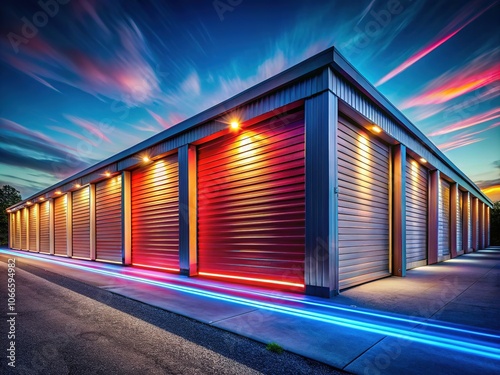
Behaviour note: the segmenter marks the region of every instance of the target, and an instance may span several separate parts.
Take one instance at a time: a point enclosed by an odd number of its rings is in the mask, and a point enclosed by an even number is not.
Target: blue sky
[[[9,1],[2,3],[0,51],[0,183],[13,185],[26,197],[82,169],[133,145],[333,45],[371,82],[434,142],[460,168],[495,200],[500,200],[500,88],[500,39],[497,25],[500,14],[498,1],[414,1],[410,0],[322,1],[252,1],[248,0],[166,1],[113,1],[43,0],[39,2]]]

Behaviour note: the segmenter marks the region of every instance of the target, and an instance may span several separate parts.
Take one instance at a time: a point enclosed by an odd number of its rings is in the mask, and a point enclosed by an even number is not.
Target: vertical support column
[[[470,247],[468,235],[469,231],[469,222],[468,218],[469,208],[469,198],[470,200],[469,192],[467,192],[462,194],[462,241],[463,245],[464,253],[468,253]]]
[[[54,203],[54,199],[50,197],[49,202],[49,233],[50,253],[52,255],[54,255],[55,251],[55,216]]]
[[[90,240],[90,259],[95,261],[96,257],[96,184],[89,184],[89,206],[90,204],[89,210]]]
[[[182,275],[191,276],[197,275],[198,271],[197,252],[197,175],[197,158],[196,147],[192,145],[184,145],[178,149],[179,177],[179,258],[180,272]]]
[[[458,208],[457,201],[459,192],[457,183],[451,183],[450,186],[450,258],[454,258],[457,257],[457,212]]]
[[[338,186],[337,161],[338,99],[332,92],[326,91],[306,100],[305,105],[305,168],[306,172],[305,191],[305,288],[306,294],[324,297],[330,297],[338,293],[339,288],[338,265]]]
[[[486,206],[486,239],[485,248],[488,248],[490,245],[490,207],[488,206]]]
[[[474,252],[478,250],[478,200],[476,197],[472,197],[472,242],[471,246]]]
[[[439,212],[439,192],[440,174],[439,170],[430,171],[429,180],[428,221],[428,264],[432,264],[437,263],[438,259]]]
[[[72,217],[73,193],[69,191],[66,195],[66,204],[67,208],[66,217],[66,226],[67,252],[66,256],[71,257],[73,254],[73,240],[72,242],[73,237],[72,232],[73,234],[72,227]]]
[[[41,209],[41,205],[37,203],[36,208],[36,251],[39,252],[40,252],[40,222],[41,212],[40,214]]]
[[[128,171],[123,171],[122,174],[122,228],[123,242],[122,263],[125,265],[131,265],[131,250],[132,252],[131,245],[132,234],[131,221],[131,173]]]
[[[406,146],[399,144],[393,148],[393,179],[392,183],[393,191],[393,198],[392,202],[393,212],[393,227],[392,250],[393,261],[392,274],[396,276],[406,277],[406,189]]]
[[[478,249],[484,249],[484,203],[478,199]]]
[[[12,214],[10,213],[8,213],[8,248],[11,249],[12,249]]]
[[[25,224],[26,230],[26,239],[25,250],[29,251],[30,237],[30,223],[29,206],[28,206],[23,209],[23,214],[26,225]]]

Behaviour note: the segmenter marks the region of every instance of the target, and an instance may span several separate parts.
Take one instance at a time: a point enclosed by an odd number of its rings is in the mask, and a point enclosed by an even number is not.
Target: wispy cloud
[[[65,119],[66,118],[74,124],[87,131],[87,132],[96,136],[101,140],[105,141],[109,143],[112,143],[111,139],[101,130],[99,125],[91,121],[74,116],[68,115],[64,115]],[[89,138],[85,137],[85,140]]]
[[[443,151],[448,151],[483,141],[486,138],[478,138],[477,135],[488,131],[500,126],[500,122],[491,125],[484,129],[473,132],[460,134],[453,137],[447,141],[438,145],[439,148]]]
[[[483,113],[481,113],[462,120],[430,133],[429,136],[437,136],[447,134],[478,125],[500,118],[500,108],[495,108]],[[499,125],[496,122],[495,126]],[[470,134],[475,134],[474,132]]]
[[[85,142],[87,142],[93,146],[95,147],[99,146],[97,144],[89,138],[81,134],[76,132],[69,129],[58,126],[48,126],[46,127],[60,133],[69,135],[73,137],[81,140]]]
[[[490,92],[485,96],[491,96],[491,93],[498,93],[498,88],[493,87],[500,81],[500,63],[497,62],[500,55],[500,48],[498,47],[490,51],[483,54],[469,62],[465,67],[447,72],[434,80],[426,86],[421,94],[403,101],[399,108],[405,109],[418,106],[424,106],[444,103],[463,95],[467,94],[481,88],[489,86]]]
[[[475,11],[478,2],[471,2],[461,9],[453,21],[443,30],[438,38],[434,40],[411,56],[397,67],[381,78],[380,80],[376,82],[375,86],[379,86],[393,78],[417,62],[443,44],[454,36],[475,20],[485,12],[495,5],[496,2],[478,11]]]

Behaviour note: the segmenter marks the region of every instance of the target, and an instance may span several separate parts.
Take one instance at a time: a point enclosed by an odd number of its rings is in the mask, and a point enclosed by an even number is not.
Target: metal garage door
[[[10,214],[10,234],[11,242],[10,244],[11,248],[16,249],[17,247],[17,242],[16,244],[17,239],[16,226],[16,215],[17,214],[14,213]]]
[[[55,214],[54,223],[54,254],[56,255],[67,256],[67,195],[63,196],[55,199],[54,202],[54,210]]]
[[[40,235],[40,252],[46,253],[50,253],[50,239],[49,208],[49,201],[44,201],[46,202],[41,203],[39,207],[40,207],[40,229],[39,227]]]
[[[463,222],[462,218],[463,212],[463,196],[461,191],[459,190],[457,193],[457,202],[456,223],[457,227],[456,228],[456,248],[457,252],[459,252],[463,250],[463,242],[462,238],[463,232]]]
[[[36,239],[37,231],[37,215],[38,205],[34,205],[29,208],[29,250],[32,251],[37,251],[36,242],[37,244],[37,237]]]
[[[16,229],[16,249],[21,249],[21,242],[22,236],[21,229],[22,225],[21,224],[21,220],[22,210],[18,210],[16,213],[15,223]]]
[[[177,271],[179,270],[179,221],[178,164],[177,155],[171,155],[132,172],[132,264],[140,266]]]
[[[72,196],[73,200],[72,205],[72,235],[73,233],[72,243],[73,257],[90,259],[90,196],[89,194],[90,190],[89,185],[77,191],[73,192]]]
[[[450,256],[450,184],[446,181],[440,178],[439,189],[439,213],[438,236],[438,260],[440,261]]]
[[[468,211],[468,242],[466,250],[467,249],[468,251],[471,247],[472,249],[472,207],[471,209],[472,202],[470,194],[468,194],[468,205],[467,203]]]
[[[338,169],[339,191],[338,205],[339,257],[339,285],[341,289],[389,275],[389,172],[390,150],[388,146],[365,131],[352,125],[344,120],[340,120],[338,131]]]
[[[28,229],[28,212],[27,208],[25,208],[21,210],[21,249],[26,250],[28,250],[28,245],[27,241],[28,235],[27,233]]]
[[[122,248],[122,196],[121,175],[98,183],[96,186],[96,260],[123,263]]]
[[[206,143],[198,148],[198,234],[199,270],[201,275],[229,277],[249,282],[278,284],[288,287],[301,287],[304,281],[305,225],[304,127],[303,111],[276,122],[267,121]]]
[[[408,158],[406,168],[406,268],[409,269],[427,264],[427,230],[428,224],[427,220],[428,200],[428,170],[423,166],[413,159]]]

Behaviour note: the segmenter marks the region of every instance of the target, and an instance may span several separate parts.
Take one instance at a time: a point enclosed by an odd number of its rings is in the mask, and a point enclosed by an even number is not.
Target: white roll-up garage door
[[[54,223],[54,255],[67,256],[67,195],[63,196],[55,199],[54,202],[54,210],[55,214]]]
[[[45,253],[50,253],[50,228],[49,217],[50,209],[49,205],[50,205],[49,201],[44,201],[46,202],[41,203],[39,207],[40,207],[40,252]]]
[[[449,258],[450,252],[450,184],[446,181],[440,178],[439,189],[439,213],[438,236],[438,262]]]
[[[463,196],[461,191],[459,190],[457,193],[457,203],[456,208],[457,206],[456,217],[456,248],[457,252],[461,252],[463,249],[463,242],[462,238],[463,232],[463,223],[462,219],[463,211]]]
[[[28,237],[28,210],[29,209],[25,208],[21,210],[21,249],[24,250],[28,250],[28,245],[27,241]]]
[[[341,119],[339,123],[338,134],[338,172],[339,188],[338,211],[339,251],[339,285],[341,289],[389,275],[389,172],[390,150],[388,146],[373,135]]]
[[[122,196],[121,175],[98,183],[96,186],[96,260],[106,261],[119,263],[123,263],[122,248]]]
[[[32,251],[37,251],[37,215],[38,205],[34,205],[29,208],[29,250]]]
[[[472,202],[470,194],[468,194],[468,205],[467,203],[468,211],[467,217],[468,219],[468,241],[466,249],[469,250],[472,246],[472,210],[471,206]]]
[[[409,157],[407,160],[406,171],[406,268],[409,269],[421,266],[427,264],[427,230],[428,224],[427,220],[428,200],[428,170],[415,160]]]
[[[90,190],[90,186],[85,187],[72,193],[72,197],[73,201],[72,206],[72,236],[73,234],[72,243],[73,257],[76,257],[90,259]]]

